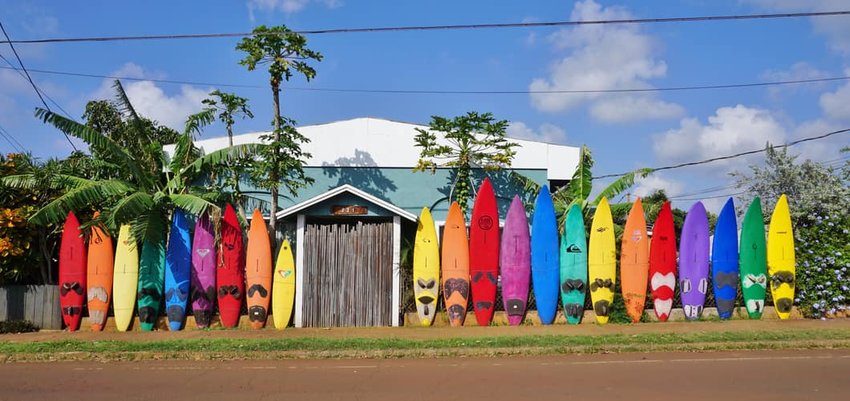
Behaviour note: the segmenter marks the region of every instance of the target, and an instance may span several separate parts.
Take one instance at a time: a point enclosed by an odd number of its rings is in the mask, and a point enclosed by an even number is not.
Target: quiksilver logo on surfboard
[[[581,253],[581,249],[575,244],[570,244],[567,248],[566,252],[567,251],[569,253]]]

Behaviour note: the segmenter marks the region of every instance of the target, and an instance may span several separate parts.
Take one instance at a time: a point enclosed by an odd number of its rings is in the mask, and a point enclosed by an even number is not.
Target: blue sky
[[[309,37],[309,46],[325,54],[313,82],[292,81],[290,87],[440,90],[514,90],[646,88],[814,78],[850,75],[850,20],[848,16],[752,21],[514,29],[317,35]],[[288,90],[283,93],[283,112],[303,125],[367,116],[427,124],[431,115],[454,116],[472,110],[493,112],[498,118],[512,121],[509,135],[572,145],[588,144],[596,157],[596,175],[711,157],[761,147],[766,142],[780,143],[850,126],[850,82],[838,82],[787,87],[604,95],[431,95],[336,93]],[[285,24],[294,30],[323,28],[661,17],[850,9],[847,0],[740,0],[718,1],[701,0],[625,2],[605,1],[433,1],[425,2],[318,0],[256,0],[221,2],[182,1],[178,2],[28,2],[0,0],[0,19],[13,39],[33,38],[249,31],[257,24]],[[27,68],[96,74],[254,85],[266,85],[265,72],[249,72],[237,63],[241,56],[234,48],[238,38],[217,39],[32,45],[17,45]],[[14,71],[0,68],[0,124],[38,157],[63,156],[71,149],[60,133],[31,117],[39,101],[27,83]],[[173,85],[144,81],[125,84],[138,110],[168,125],[179,127],[185,115],[200,109],[200,101],[214,86]],[[761,160],[757,157],[656,174],[638,184],[631,192],[642,194],[664,187],[672,197],[729,184],[727,173]],[[73,116],[79,118],[87,101],[112,96],[108,80],[33,73],[36,84]],[[225,89],[249,98],[257,118],[237,123],[239,132],[266,130],[272,115],[269,89]],[[794,148],[794,152],[815,160],[831,161],[841,157],[836,149],[850,143],[847,134]],[[717,211],[725,198],[706,199],[707,208]],[[676,206],[685,207],[697,196],[681,196]],[[13,61],[9,46],[0,45],[0,54]],[[726,188],[705,196],[732,194],[736,189]],[[221,135],[220,127],[211,127],[204,136]],[[0,152],[12,151],[8,143],[0,140]]]

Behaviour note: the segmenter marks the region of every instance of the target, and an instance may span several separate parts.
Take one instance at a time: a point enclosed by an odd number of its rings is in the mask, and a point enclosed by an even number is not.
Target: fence
[[[54,285],[33,285],[29,286],[21,285],[0,287],[0,321],[15,320],[28,320],[42,329],[62,329],[62,318],[59,303],[59,287]]]

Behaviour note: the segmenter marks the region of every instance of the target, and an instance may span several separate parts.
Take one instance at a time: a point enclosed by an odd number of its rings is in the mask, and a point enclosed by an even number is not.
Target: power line
[[[338,28],[292,31],[295,33],[305,35],[360,33],[371,33],[394,32],[484,29],[521,28],[554,27],[593,25],[635,24],[666,23],[722,21],[778,19],[789,18],[838,16],[850,15],[850,11],[827,11],[825,12],[814,12],[704,16],[657,18],[642,18],[598,20],[531,22],[511,23],[401,26],[350,28]],[[198,39],[257,36],[285,35],[288,33],[280,33],[272,32],[259,34],[251,32],[223,32],[219,33],[146,35],[130,36],[115,36],[29,39],[12,41],[8,40],[0,43],[34,44],[53,43],[130,41],[153,40]]]
[[[50,109],[41,93],[41,92],[32,79],[24,64],[23,63],[2,23],[0,21],[0,29],[6,38],[10,47],[26,77],[26,78],[31,85],[33,89],[36,93],[44,106],[49,111]],[[68,142],[76,152],[78,150],[67,134],[63,130],[63,134]],[[5,57],[3,58],[8,64],[12,65]]]
[[[701,201],[707,199],[713,199],[730,197],[744,194],[745,193],[749,191],[741,191],[739,192],[738,192],[713,196],[704,197],[696,198],[678,198],[674,200],[681,201]],[[670,199],[674,199],[672,198],[667,198]]]
[[[22,145],[18,142],[16,138],[1,125],[0,126],[0,135],[16,150],[20,153],[25,153],[25,150]]]
[[[649,168],[654,172],[711,163],[718,161],[731,159],[757,153],[765,152],[766,148],[754,150],[723,156],[697,161],[665,166]],[[821,135],[803,138],[781,145],[774,146],[777,148],[783,148],[793,146],[802,143],[817,140],[844,133],[850,132],[850,128],[833,131]],[[620,173],[600,175],[592,177],[591,180],[618,177],[632,173],[632,171]]]
[[[599,89],[573,90],[451,90],[412,90],[402,89],[396,90],[386,89],[344,88],[301,87],[285,87],[284,90],[324,92],[365,93],[403,94],[467,94],[471,95],[556,94],[591,94],[680,91],[699,90],[709,90],[772,86],[791,85],[850,80],[850,76],[831,77],[797,80],[787,80],[725,84],[645,88]],[[267,86],[240,84],[143,78],[112,75],[104,75],[51,70],[29,69],[30,72],[35,73],[103,79],[113,79],[133,81],[147,81],[159,83],[219,87],[228,87],[258,89],[267,89]],[[18,69],[14,67],[0,66],[3,69]]]

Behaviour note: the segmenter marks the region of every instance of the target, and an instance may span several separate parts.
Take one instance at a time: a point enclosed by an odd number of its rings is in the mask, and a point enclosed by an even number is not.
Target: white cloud
[[[181,85],[177,93],[168,93],[151,81],[135,81],[133,82],[122,82],[125,92],[136,110],[140,115],[157,121],[162,124],[178,130],[182,130],[186,117],[201,110],[202,106],[201,101],[206,98],[212,88],[200,88],[189,85]],[[123,76],[138,78],[154,78],[140,66],[133,63],[127,63],[110,75]],[[111,80],[105,80],[89,99],[114,99],[114,91]]]
[[[839,134],[829,138],[806,142],[795,146],[790,150],[794,154],[798,154],[801,160],[806,159],[821,162],[827,162],[834,161],[842,156],[840,149],[848,145],[846,135]],[[822,119],[817,119],[802,123],[796,127],[793,133],[794,140],[795,139],[817,136],[841,129],[846,127],[834,122]]]
[[[536,141],[540,141],[549,143],[564,144],[566,143],[566,134],[565,130],[552,124],[544,123],[536,130],[528,126],[522,122],[511,122],[506,131],[508,137],[519,139],[524,139]]]
[[[591,115],[598,120],[606,122],[617,123],[624,123],[652,119],[668,119],[681,117],[685,114],[685,110],[678,104],[665,102],[648,96],[619,96],[617,97],[603,98],[593,104],[590,109]]]
[[[331,9],[341,7],[343,3],[341,0],[248,0],[248,7],[253,16],[253,11],[256,10],[271,12],[280,11],[289,14],[300,11],[311,3],[317,3]]]
[[[846,83],[834,92],[827,92],[822,94],[820,98],[820,106],[823,112],[827,117],[838,120],[850,120],[850,83]],[[850,74],[850,68],[844,73],[846,74]]]
[[[678,181],[666,178],[661,174],[656,173],[636,180],[636,185],[632,192],[635,195],[641,197],[645,197],[651,194],[657,190],[664,190],[668,196],[672,196],[681,193],[684,188],[684,184]]]
[[[668,161],[697,160],[727,155],[762,148],[766,143],[779,144],[785,141],[786,133],[783,127],[772,113],[766,110],[746,107],[740,104],[734,107],[724,107],[717,109],[716,114],[708,118],[708,124],[704,125],[694,118],[682,119],[679,127],[654,136],[654,151],[657,158]],[[738,165],[743,162],[742,158],[721,162],[716,162],[708,165],[712,167]]]
[[[530,91],[562,91],[599,89],[650,88],[649,79],[665,77],[667,70],[666,62],[657,58],[658,47],[654,40],[635,25],[588,25],[561,30],[549,36],[549,40],[557,50],[568,50],[569,54],[553,63],[547,77],[533,79],[529,87]],[[645,119],[677,117],[681,114],[681,107],[660,101],[653,95],[646,94],[630,96],[628,101],[640,110],[616,110],[613,104],[601,104],[592,114],[595,118],[609,122],[621,122]],[[530,96],[533,106],[542,111],[557,112],[569,110],[586,103],[592,103],[600,99],[618,99],[624,97],[593,93],[547,94],[535,93]],[[603,7],[592,0],[576,2],[570,20],[628,19],[634,16],[623,7]],[[653,110],[663,110],[659,114]]]
[[[769,10],[788,12],[821,12],[847,9],[848,4],[847,0],[746,0],[744,1]],[[815,32],[826,36],[829,45],[831,49],[838,53],[846,56],[850,56],[850,23],[848,23],[846,17],[831,17],[811,18]]]
[[[793,81],[817,79],[825,78],[831,76],[827,72],[819,69],[806,62],[797,62],[791,66],[789,70],[767,70],[760,74],[760,78],[765,81],[771,82],[784,81]],[[800,84],[776,86],[772,86],[768,88],[768,92],[771,97],[778,97],[780,94],[788,92],[797,92],[802,90],[818,88],[824,86],[824,83],[810,83],[808,84]]]

